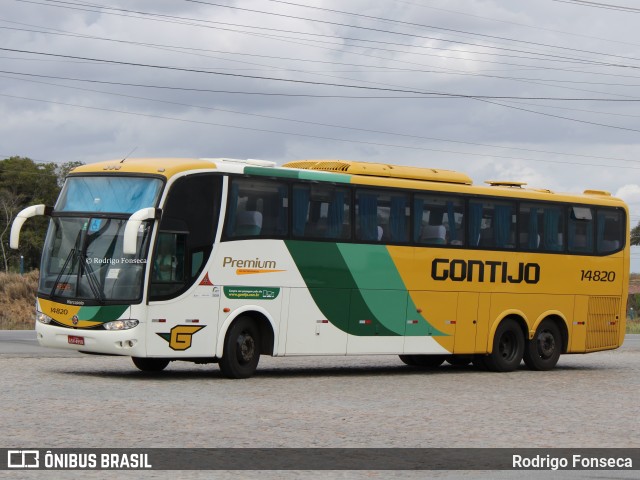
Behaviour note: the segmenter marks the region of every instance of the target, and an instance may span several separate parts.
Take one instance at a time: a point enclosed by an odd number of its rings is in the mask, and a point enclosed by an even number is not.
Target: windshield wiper
[[[78,252],[78,258],[82,261],[82,266],[79,270],[79,275],[78,280],[79,280],[83,270],[87,273],[86,278],[90,288],[95,298],[99,300],[100,302],[104,302],[104,298],[100,291],[100,285],[97,279],[94,271],[84,252]]]
[[[72,248],[69,253],[60,271],[55,280],[51,291],[49,296],[54,296],[58,288],[59,282],[66,269],[69,262],[73,260],[75,256],[76,249]]]
[[[49,296],[54,296],[59,289],[59,281],[65,273],[70,263],[73,265],[75,260],[79,260],[78,271],[76,274],[76,287],[75,294],[77,295],[82,275],[86,273],[85,277],[94,299],[97,299],[100,303],[104,303],[104,298],[100,290],[100,284],[92,267],[86,256],[85,252],[91,242],[86,240],[83,249],[77,248],[81,242],[82,234],[82,229],[76,238],[75,247],[71,249],[55,281]],[[73,275],[73,271],[65,274],[69,276]]]

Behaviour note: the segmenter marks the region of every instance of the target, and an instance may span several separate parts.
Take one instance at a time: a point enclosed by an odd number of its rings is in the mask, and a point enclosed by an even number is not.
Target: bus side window
[[[316,239],[332,239],[347,240],[351,237],[350,218],[350,189],[332,185],[314,185],[298,184],[293,187],[292,233],[294,237]]]
[[[524,203],[520,205],[519,218],[519,226],[518,244],[521,250],[538,250],[541,245],[541,234],[542,209],[540,205]]]
[[[158,232],[157,250],[154,259],[152,278],[154,282],[182,282],[184,278],[184,265],[185,261],[184,254],[184,250],[186,235],[177,233],[165,232]]]
[[[530,250],[553,252],[563,251],[564,247],[564,215],[562,207],[543,203],[521,203],[519,213],[519,231],[518,240],[520,249],[526,251],[532,251]]]
[[[568,246],[570,252],[579,253],[593,253],[594,246],[593,243],[593,233],[594,217],[592,208],[581,206],[574,206],[569,208],[570,211],[568,227]]]
[[[394,193],[388,193],[384,191],[378,191],[358,189],[356,195],[355,213],[356,217],[356,239],[364,241],[374,241],[388,243],[404,243],[409,241],[409,196],[400,192]]]
[[[225,237],[230,238],[263,237],[271,238],[287,236],[288,232],[288,187],[285,183],[271,180],[247,178],[235,178],[231,182],[225,225]]]
[[[624,219],[622,211],[617,209],[606,209],[602,208],[597,210],[597,249],[598,253],[611,253],[620,249],[624,244],[624,234],[625,230]]]
[[[463,200],[455,197],[437,196],[415,195],[413,205],[413,239],[415,243],[431,245],[444,245],[461,246],[464,242],[464,204]]]
[[[516,223],[515,206],[512,202],[492,201],[487,201],[480,203],[477,201],[469,201],[470,222],[469,222],[471,245],[474,246],[474,241],[476,246],[491,248],[507,248],[511,249],[515,248],[515,229]]]

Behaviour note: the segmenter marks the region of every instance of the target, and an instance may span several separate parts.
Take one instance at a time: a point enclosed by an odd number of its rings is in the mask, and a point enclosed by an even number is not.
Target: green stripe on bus
[[[347,174],[308,170],[298,170],[282,168],[275,168],[253,167],[247,167],[244,168],[244,173],[250,175],[270,177],[295,179],[302,180],[321,181],[337,183],[350,183],[352,176]]]
[[[380,323],[400,335],[405,335],[407,316],[423,320],[411,329],[411,336],[439,336],[446,335],[435,328],[421,315],[417,313],[417,308],[408,293],[405,285],[386,246],[382,245],[339,244],[338,247],[363,298]]]
[[[99,322],[106,322],[119,319],[124,312],[129,308],[129,305],[112,305],[108,306],[82,306],[78,312],[78,318],[81,320],[85,320]]]
[[[408,293],[404,284],[386,247],[382,245],[370,245],[338,244],[330,242],[285,241],[285,243],[317,306],[331,323],[341,330],[353,335],[364,336],[401,336],[406,334],[406,324],[408,316],[421,319],[421,323],[411,329],[411,336],[441,336],[445,334],[437,330],[420,314]]]
[[[285,243],[316,304],[326,318],[335,326],[341,330],[354,335],[398,335],[398,333],[388,329],[381,324],[379,328],[362,328],[359,320],[368,320],[372,322],[380,323],[362,295],[336,243],[325,242],[287,241]]]

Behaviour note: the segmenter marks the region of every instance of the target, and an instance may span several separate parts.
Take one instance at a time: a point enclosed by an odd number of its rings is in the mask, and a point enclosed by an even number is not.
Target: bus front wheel
[[[144,372],[159,372],[165,369],[171,360],[159,358],[153,358],[131,357],[134,364],[138,369]]]
[[[219,362],[219,366],[224,376],[234,379],[247,378],[254,374],[258,364],[260,356],[260,338],[259,330],[255,322],[249,317],[239,317],[231,326],[225,339],[223,355]]]
[[[492,353],[484,357],[484,361],[489,370],[499,372],[507,372],[516,370],[520,364],[523,358],[525,346],[525,341],[523,331],[514,319],[507,318],[501,322],[496,331],[494,337]]]
[[[560,331],[558,327],[554,322],[548,320],[541,323],[535,333],[533,338],[528,342],[524,351],[524,359],[526,366],[532,370],[544,371],[553,369],[557,363],[561,353],[562,343],[562,339]]]

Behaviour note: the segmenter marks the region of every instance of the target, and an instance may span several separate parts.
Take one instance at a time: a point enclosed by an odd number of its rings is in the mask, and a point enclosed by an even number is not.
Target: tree
[[[75,161],[70,161],[72,162],[67,162],[63,164],[60,164],[56,166],[55,170],[57,177],[58,186],[61,187],[63,186],[65,179],[71,170],[79,166],[83,165],[83,162]]]
[[[59,193],[64,177],[71,169],[80,164],[79,162],[69,162],[64,164],[46,163],[37,163],[28,158],[15,156],[0,161],[0,252],[5,270],[17,269],[20,255],[24,256],[26,269],[38,268],[48,222],[46,218],[39,217],[33,218],[24,224],[21,234],[21,244],[19,253],[9,249],[8,242],[9,232],[14,218],[19,211],[28,206],[38,204],[54,205]]]
[[[0,211],[1,221],[3,224],[0,229],[0,250],[2,257],[5,273],[9,273],[9,263],[6,246],[5,245],[5,240],[10,229],[11,223],[21,203],[20,197],[5,190],[0,190]]]
[[[633,245],[640,245],[640,223],[638,223],[635,227],[631,229],[630,236],[630,244]]]

